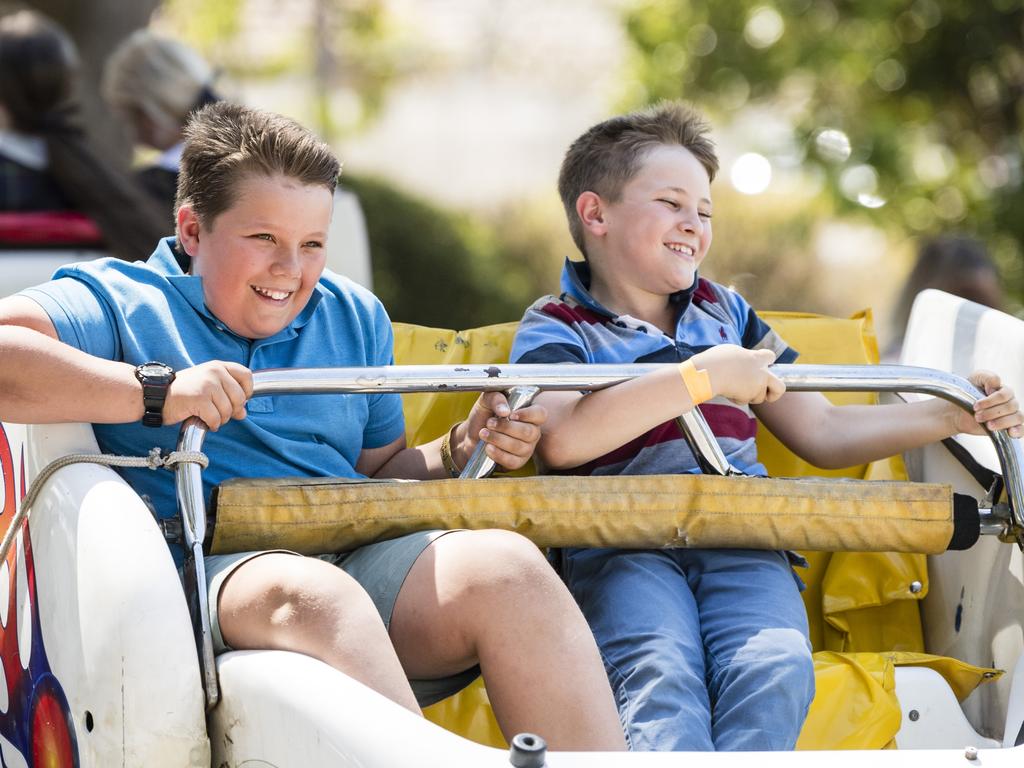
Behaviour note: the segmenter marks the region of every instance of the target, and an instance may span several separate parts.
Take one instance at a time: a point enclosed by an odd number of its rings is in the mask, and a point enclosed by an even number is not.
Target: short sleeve
[[[37,302],[47,314],[54,326],[60,341],[96,357],[111,360],[121,360],[121,344],[116,318],[108,302],[86,283],[72,277],[61,277],[47,283],[24,290],[21,294]]]
[[[797,358],[799,353],[788,345],[768,324],[758,316],[756,312],[742,296],[734,291],[727,290],[729,311],[740,334],[742,346],[748,349],[770,349],[775,353],[777,363],[793,363]]]
[[[389,444],[402,435],[405,429],[401,398],[399,394],[375,394],[368,396],[369,404],[369,413],[363,436],[363,448],[378,448]],[[390,320],[383,306],[379,301],[375,301],[373,306],[372,325],[372,343],[368,345],[368,353],[371,357],[366,364],[372,366],[385,366],[394,364],[393,351],[393,332]]]
[[[552,313],[549,308],[561,306],[555,297],[544,297],[527,309],[515,335],[510,355],[510,362],[526,364],[581,363],[592,362],[584,341],[570,323]]]

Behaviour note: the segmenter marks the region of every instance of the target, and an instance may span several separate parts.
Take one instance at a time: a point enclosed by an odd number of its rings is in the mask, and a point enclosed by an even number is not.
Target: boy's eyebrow
[[[672,186],[670,186],[666,189],[688,196],[690,195],[690,192],[684,188]],[[704,197],[700,197],[699,201],[711,205],[711,199]]]
[[[276,229],[279,225],[272,222],[260,220],[256,220],[245,223],[246,228],[255,229],[272,230]],[[318,230],[308,234],[308,236],[321,238],[326,237],[326,231]]]

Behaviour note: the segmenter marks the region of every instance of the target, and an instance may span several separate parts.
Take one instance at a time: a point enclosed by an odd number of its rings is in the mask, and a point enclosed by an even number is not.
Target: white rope
[[[120,456],[105,454],[70,454],[59,458],[51,462],[40,471],[22,501],[19,509],[8,528],[0,545],[0,563],[5,562],[15,538],[28,518],[29,511],[36,500],[42,488],[54,473],[63,467],[78,463],[85,463],[116,467],[129,467],[148,468],[154,470],[161,468],[172,469],[178,463],[194,463],[205,469],[209,463],[208,458],[200,451],[174,451],[164,456],[159,447],[153,447],[147,457],[135,456]]]

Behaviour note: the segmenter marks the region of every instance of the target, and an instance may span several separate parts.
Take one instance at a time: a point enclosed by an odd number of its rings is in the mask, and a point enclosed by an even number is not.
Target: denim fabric
[[[814,676],[805,610],[785,553],[744,550],[675,550],[641,551],[600,549],[564,551],[564,577],[597,638],[631,750],[784,750],[793,748],[814,693]]]

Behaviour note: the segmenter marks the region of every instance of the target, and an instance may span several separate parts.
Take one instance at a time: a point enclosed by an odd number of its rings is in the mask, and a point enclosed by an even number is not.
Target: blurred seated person
[[[213,86],[217,75],[210,65],[195,51],[179,41],[158,35],[147,29],[140,29],[124,40],[113,52],[105,65],[102,87],[104,98],[111,107],[123,116],[139,144],[161,152],[155,161],[138,171],[138,179],[159,204],[169,211],[174,210],[179,163],[183,145],[183,129],[191,113],[205,105],[222,99]]]
[[[920,248],[917,259],[902,289],[893,318],[893,340],[883,356],[883,362],[894,362],[898,360],[906,327],[914,300],[918,293],[927,289],[937,289],[1001,311],[1005,302],[998,269],[990,257],[984,244],[975,238],[960,234],[947,234],[926,240]]]
[[[78,116],[80,106],[73,90],[78,70],[78,54],[68,34],[50,19],[34,11],[20,10],[0,15],[0,212],[80,211],[93,219],[102,233],[106,247],[123,260],[147,259],[152,243],[167,227],[171,221],[140,195],[132,180],[102,159],[85,134]]]

